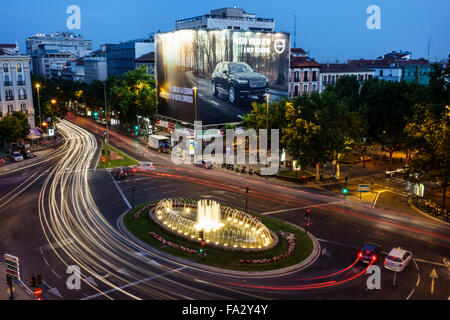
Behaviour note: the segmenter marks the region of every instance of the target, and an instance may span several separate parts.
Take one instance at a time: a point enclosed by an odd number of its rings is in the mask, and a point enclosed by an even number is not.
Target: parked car
[[[246,98],[251,95],[257,96],[259,100],[263,100],[268,87],[268,77],[254,71],[247,63],[241,62],[228,62],[224,61],[217,64],[212,75],[212,93],[215,97],[220,91],[227,94],[229,102],[233,104],[237,103],[242,98]]]
[[[412,259],[412,253],[403,249],[400,247],[396,248],[393,248],[385,259],[384,262],[384,266],[385,268],[396,272],[400,272],[404,270],[407,265],[409,264]]]
[[[21,153],[24,159],[28,159],[36,157],[30,150],[26,149],[24,150],[22,150]]]
[[[366,263],[370,263],[372,260],[374,264],[375,263],[379,260],[381,247],[380,245],[369,243],[366,244],[365,243],[358,255],[359,258],[361,262]]]
[[[13,152],[12,157],[11,155],[12,159],[13,160],[16,162],[23,161],[24,159],[21,153],[19,152]]]
[[[203,160],[199,163],[195,163],[194,161],[193,165],[197,167],[208,169],[212,169],[212,162],[210,161],[205,161]]]

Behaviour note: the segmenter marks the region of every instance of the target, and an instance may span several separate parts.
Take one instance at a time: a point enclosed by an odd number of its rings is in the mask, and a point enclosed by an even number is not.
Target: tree
[[[427,105],[418,105],[413,120],[406,126],[405,131],[411,138],[415,140],[418,147],[418,152],[412,159],[410,163],[410,171],[413,173],[418,173],[422,179],[430,179],[434,181],[439,181],[443,190],[442,208],[446,208],[446,193],[450,179],[450,107],[448,107],[440,115],[436,116],[432,103]]]
[[[8,141],[16,141],[21,140],[26,138],[29,133],[30,127],[28,121],[27,114],[20,112],[14,112],[10,115],[7,115],[1,119],[0,124],[0,132],[2,137]]]
[[[120,116],[121,122],[132,124],[134,124],[137,116],[146,117],[155,122],[157,104],[158,104],[154,80],[152,76],[146,73],[145,67],[140,68],[129,72],[125,74],[123,79],[115,79],[111,91],[113,98],[115,110],[120,112]]]

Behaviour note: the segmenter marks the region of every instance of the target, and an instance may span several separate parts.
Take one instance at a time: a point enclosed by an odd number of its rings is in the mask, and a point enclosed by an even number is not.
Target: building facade
[[[415,82],[422,85],[428,85],[430,80],[431,65],[427,64],[410,64],[406,65],[402,65],[402,79],[403,80],[409,83]]]
[[[139,67],[144,66],[146,70],[147,73],[154,76],[155,74],[155,57],[154,52],[150,52],[150,53],[144,55],[140,57],[135,60],[135,64],[136,68],[141,68]]]
[[[373,69],[361,66],[356,66],[349,64],[342,63],[338,63],[332,64],[328,63],[326,64],[321,64],[321,68],[320,87],[319,91],[322,92],[325,90],[328,85],[335,85],[339,78],[346,76],[355,76],[361,85],[365,81],[372,79],[375,75],[375,70]]]
[[[70,32],[57,32],[54,34],[37,34],[26,39],[27,54],[32,58],[32,72],[36,75],[43,77],[47,80],[51,79],[52,75],[61,75],[62,70],[71,62],[87,55],[92,52],[92,41],[83,39],[81,36],[77,36]]]
[[[318,92],[320,89],[320,83],[321,65],[313,59],[306,56],[306,52],[302,49],[298,48],[293,48],[291,51],[289,80],[289,90],[288,94],[290,98],[300,95],[306,94],[310,94],[313,92]]]
[[[27,114],[29,124],[31,129],[35,128],[34,111],[32,93],[32,88],[30,72],[31,57],[17,54],[6,54],[0,50],[0,119],[5,116],[14,112],[19,111]]]
[[[108,77],[113,76],[121,76],[127,72],[136,69],[135,60],[140,57],[147,53],[154,52],[154,37],[145,39],[134,40],[119,44],[108,46],[106,49],[107,69],[107,73]]]
[[[231,8],[226,8],[211,10],[209,14],[175,21],[175,30],[190,29],[219,29],[217,30],[228,29],[250,31],[275,31],[275,20],[267,18],[259,18],[254,14],[245,12],[244,9],[235,7]]]
[[[107,71],[106,48],[103,50],[98,50],[92,53],[83,59],[84,63],[84,71],[85,81],[89,84],[96,80],[100,81],[104,81],[108,78]]]

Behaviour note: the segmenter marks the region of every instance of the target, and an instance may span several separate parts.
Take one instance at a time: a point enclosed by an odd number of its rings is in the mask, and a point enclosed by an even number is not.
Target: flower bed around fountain
[[[259,218],[239,210],[222,205],[217,202],[208,200],[202,200],[166,199],[160,201],[150,212],[150,216],[155,222],[168,231],[194,242],[200,242],[204,240],[208,246],[234,251],[260,251],[269,249],[276,245],[278,241],[277,235],[266,227]]]

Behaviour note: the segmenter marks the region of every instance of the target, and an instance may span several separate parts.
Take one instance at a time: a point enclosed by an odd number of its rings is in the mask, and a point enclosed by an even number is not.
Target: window
[[[312,81],[317,81],[318,80],[317,75],[317,71],[313,71],[312,77]]]
[[[327,77],[325,74],[323,77],[323,84],[326,85],[327,83]]]
[[[19,106],[21,106],[21,111],[26,112],[27,110],[26,104],[24,103],[23,103]]]
[[[299,91],[299,87],[300,86],[296,85],[294,87],[294,96],[298,96]]]
[[[3,71],[5,72],[9,72],[8,64],[6,63],[4,63],[3,66]]]
[[[383,74],[383,70],[380,70],[380,75],[382,78]]]
[[[14,112],[14,106],[12,105],[8,105],[7,107],[8,113],[10,113]]]
[[[316,90],[316,84],[313,84],[312,87],[312,92],[315,92]]]
[[[308,76],[308,71],[304,71],[304,74],[303,81],[309,81]]]
[[[306,83],[303,87],[303,93],[308,92],[308,86]]]
[[[17,68],[17,72],[21,73],[22,71],[22,67],[20,63],[17,63],[16,68]]]
[[[335,78],[334,74],[331,78],[331,82],[334,86],[335,82]]]
[[[294,73],[294,82],[299,82],[299,72],[297,71],[295,72]]]

